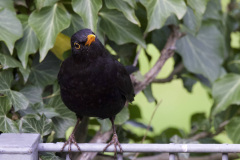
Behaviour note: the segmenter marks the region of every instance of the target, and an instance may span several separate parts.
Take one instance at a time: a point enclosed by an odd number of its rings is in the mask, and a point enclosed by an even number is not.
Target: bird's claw
[[[121,154],[123,152],[122,148],[118,140],[118,137],[116,133],[114,133],[112,139],[107,145],[104,149],[103,152],[105,152],[107,148],[113,144],[114,144],[114,159],[116,159],[117,151],[117,147],[119,147]]]
[[[76,141],[75,138],[74,134],[71,134],[69,137],[69,138],[64,144],[61,150],[61,152],[64,150],[65,146],[69,144],[68,149],[69,152],[71,152],[71,144],[74,144],[77,148],[79,151],[80,153],[81,151],[81,150]]]

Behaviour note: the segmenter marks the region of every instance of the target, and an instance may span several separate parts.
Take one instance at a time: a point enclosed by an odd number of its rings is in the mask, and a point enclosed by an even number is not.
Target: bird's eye
[[[76,41],[74,44],[74,46],[76,49],[80,49],[80,43],[79,45]]]

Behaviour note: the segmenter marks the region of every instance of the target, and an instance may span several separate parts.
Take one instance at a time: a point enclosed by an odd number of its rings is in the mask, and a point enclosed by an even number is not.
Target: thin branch
[[[136,54],[134,61],[133,66],[137,66],[138,61],[142,48],[140,45],[139,48]]]
[[[164,83],[172,81],[174,77],[174,75],[182,71],[184,67],[183,63],[180,63],[172,72],[167,78],[163,79],[155,79],[151,82],[156,83]]]
[[[203,131],[205,132],[201,132],[189,138],[192,140],[196,140],[208,137],[213,137],[219,134],[223,131],[224,131],[225,126],[229,123],[229,120],[228,120],[226,121],[225,121],[220,124],[218,129],[215,133],[207,132]]]
[[[142,48],[142,46],[139,46],[139,48],[136,54],[134,61],[133,66],[137,66],[138,61]],[[147,36],[147,34],[144,34],[143,37],[144,40]]]
[[[176,27],[171,27],[173,28],[173,32],[172,33],[169,37],[165,46],[161,52],[161,55],[153,67],[145,74],[144,79],[143,81],[137,83],[134,88],[135,90],[135,94],[136,94],[145,88],[148,84],[152,82],[161,70],[163,66],[168,59],[174,55],[174,51],[176,42],[181,36],[181,33],[180,33],[178,28]]]
[[[159,107],[162,101],[161,99],[157,104],[152,114],[149,122],[145,133],[141,142],[142,143],[145,141],[146,137],[151,125],[151,123],[157,110]],[[133,159],[134,160],[138,157],[139,153],[136,153]]]

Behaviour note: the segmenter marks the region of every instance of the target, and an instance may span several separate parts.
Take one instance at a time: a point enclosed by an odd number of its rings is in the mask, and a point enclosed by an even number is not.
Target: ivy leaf
[[[52,118],[53,123],[54,125],[55,137],[58,138],[65,138],[65,133],[68,128],[72,126],[76,123],[76,117],[75,113],[69,110],[64,104],[61,99],[60,95],[57,95],[50,99],[49,103],[47,105],[50,107],[55,109],[55,112],[59,114],[59,116],[56,116]]]
[[[39,10],[44,7],[49,6],[51,6],[55,4],[58,0],[35,0],[35,2],[37,10]]]
[[[9,68],[19,68],[19,70],[22,74],[24,79],[24,82],[26,82],[28,78],[30,73],[30,69],[28,68],[24,69],[20,63],[20,62],[15,59],[12,57],[6,54],[1,54],[0,52],[0,62],[3,67],[4,71],[5,70]]]
[[[101,17],[102,17],[100,23],[101,28],[104,28],[104,30],[102,30],[109,38],[119,44],[122,44],[132,42],[139,44],[145,48],[146,46],[145,42],[144,42],[142,34],[139,27],[137,25],[133,24],[126,19],[123,14],[115,10],[103,10],[99,13]]]
[[[40,136],[44,136],[47,135],[51,133],[53,127],[53,123],[52,123],[51,119],[47,119],[45,115],[37,116],[39,115],[26,115],[20,119],[19,126],[20,124],[19,128],[20,128],[22,132],[27,133],[38,133],[42,135]]]
[[[144,94],[148,101],[149,103],[150,101],[150,103],[155,101],[156,100],[153,95],[152,91],[152,87],[151,84],[147,86],[143,91]]]
[[[237,144],[240,143],[240,137],[239,133],[240,131],[240,127],[239,120],[240,122],[240,117],[238,116],[239,117],[235,117],[232,119],[231,120],[227,125],[225,128],[226,128],[226,132],[228,136],[232,141],[232,142]]]
[[[15,41],[21,37],[23,32],[21,23],[17,18],[15,12],[13,12],[5,8],[6,9],[1,9],[0,7],[0,31],[1,29],[0,36],[0,41],[4,41],[12,55]]]
[[[116,115],[115,119],[114,124],[119,125],[121,125],[129,119],[129,112],[128,107],[123,107],[123,109]]]
[[[128,3],[132,8],[136,8],[137,4],[137,1],[135,0],[122,0]]]
[[[42,102],[42,96],[43,88],[36,86],[30,85],[25,86],[22,90],[21,88],[20,92],[26,97],[27,97],[27,98],[31,104],[36,104],[34,103]]]
[[[29,102],[27,98],[21,93],[16,91],[14,91],[10,89],[12,80],[13,80],[13,76],[11,71],[7,70],[8,71],[4,71],[0,72],[0,82],[1,80],[0,87],[0,93],[5,94],[8,96],[11,101],[11,106],[12,104],[14,108],[16,112],[17,111],[21,109],[26,109],[28,106]]]
[[[124,0],[105,0],[106,7],[110,9],[116,9],[124,14],[125,17],[131,22],[139,26],[140,26],[140,23],[135,14],[134,10],[128,3],[123,1]]]
[[[220,20],[221,22],[222,18],[222,14],[221,13],[222,9],[221,5],[221,1],[217,0],[209,0],[209,2],[208,2],[206,10],[204,14],[204,19],[209,19]]]
[[[71,16],[72,16],[71,21],[71,23],[69,27],[62,32],[64,34],[70,37],[75,33],[81,29],[84,29],[85,27],[84,23],[81,17],[77,14],[73,13]]]
[[[59,33],[56,39],[56,41],[53,48],[51,50],[60,60],[64,60],[63,54],[65,54],[63,53],[71,49],[70,39],[71,38],[61,33]]]
[[[140,1],[145,7],[147,11],[148,25],[146,31],[147,32],[149,32],[155,29],[158,29],[162,27],[166,21],[168,17],[170,17],[172,13],[175,14],[178,18],[179,19],[183,18],[183,17],[186,12],[187,8],[185,3],[184,0],[150,0],[152,1],[146,0],[140,0]]]
[[[212,114],[215,115],[220,112],[226,109],[232,104],[240,104],[240,91],[239,93],[240,87],[240,75],[236,74],[227,74],[227,75],[220,79],[216,81],[213,85],[213,87],[212,94],[215,101],[215,106],[213,109]]]
[[[39,43],[36,35],[32,28],[29,26],[27,18],[23,18],[25,19],[22,19],[23,31],[23,37],[17,41],[15,47],[16,45],[17,53],[19,58],[22,63],[23,67],[25,68],[27,67],[28,57],[31,54],[35,53],[37,50],[39,46]]]
[[[199,32],[196,37],[195,37],[190,34],[189,34],[178,40],[176,45],[178,53],[182,56],[185,67],[191,72],[201,74],[205,76],[207,78],[212,82],[214,82],[222,73],[222,69],[221,65],[223,61],[224,42],[223,37],[219,30],[215,26],[211,25],[206,25],[206,24],[201,27],[201,28]]]
[[[128,107],[124,107],[116,116],[114,122],[115,125],[121,125],[126,122],[129,118],[129,112]],[[104,132],[105,132],[111,129],[112,128],[112,124],[110,120],[109,119],[105,119],[101,120],[102,119],[97,119],[98,121],[101,125],[101,131]]]
[[[6,133],[17,133],[18,131],[17,126],[16,128],[16,123],[14,121],[7,117],[8,112],[11,110],[11,103],[8,98],[9,97],[0,97],[0,131]]]
[[[54,154],[56,153],[53,152],[40,152],[39,158],[40,156],[41,160],[66,160],[62,158]]]
[[[187,28],[191,30],[194,34],[198,32],[201,26],[202,16],[199,12],[194,12],[192,8],[188,7],[187,10],[187,11],[183,19],[184,25],[186,25]]]
[[[47,55],[47,57],[40,63],[39,64],[38,57],[39,57],[38,55],[34,58],[33,63],[31,70],[30,76],[29,77],[29,81],[33,84],[41,88],[41,87],[45,87],[46,85],[53,84],[56,80],[60,65],[60,60],[56,58],[56,56],[51,53]]]
[[[6,8],[11,11],[15,12],[14,5],[12,0],[8,1],[0,1],[0,8],[3,7],[1,8]]]
[[[99,11],[102,7],[102,0],[73,0],[72,3],[73,10],[82,17],[83,21],[85,25],[85,27],[90,29],[94,32],[96,32],[96,28],[98,19],[98,13]]]
[[[38,12],[39,11],[34,11],[30,16],[28,22],[35,32],[40,42],[40,50],[39,48],[40,56],[40,61],[43,61],[47,54],[49,49],[51,49],[54,45],[57,36],[59,32],[66,28],[70,25],[70,16],[69,14],[63,6],[56,4],[53,6],[49,7],[45,7]]]
[[[187,3],[194,11],[199,13],[202,14],[205,12],[206,8],[207,5],[209,0],[204,0],[198,1],[200,0],[187,0]]]

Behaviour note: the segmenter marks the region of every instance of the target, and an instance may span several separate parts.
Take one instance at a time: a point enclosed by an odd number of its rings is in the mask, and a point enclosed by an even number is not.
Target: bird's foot
[[[68,151],[71,152],[71,144],[74,144],[80,152],[81,152],[80,148],[77,143],[75,139],[75,137],[73,133],[69,136],[69,138],[64,144],[61,150],[61,153],[63,151],[66,145],[70,145],[68,147]]]
[[[103,152],[105,152],[107,148],[113,144],[114,144],[114,159],[116,159],[117,151],[117,147],[119,147],[121,154],[123,152],[122,148],[118,140],[118,137],[116,133],[114,133],[112,139],[107,145],[104,149]]]

